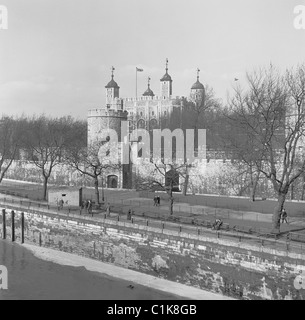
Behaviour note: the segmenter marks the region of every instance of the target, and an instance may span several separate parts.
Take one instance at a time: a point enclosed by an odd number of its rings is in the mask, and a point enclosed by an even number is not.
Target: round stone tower
[[[115,69],[113,66],[111,69],[111,78],[110,82],[106,86],[106,106],[98,109],[93,109],[89,110],[88,115],[88,145],[95,143],[99,141],[103,138],[101,134],[102,130],[109,129],[115,130],[118,136],[118,142],[122,141],[121,140],[121,127],[122,121],[127,121],[127,111],[123,111],[123,100],[119,98],[119,88],[118,84],[114,80],[114,75],[113,73]]]
[[[102,138],[101,134],[103,129],[111,129],[115,130],[118,136],[118,142],[122,141],[121,140],[121,129],[122,121],[127,121],[127,111],[110,109],[106,107],[101,109],[93,109],[89,110],[88,115],[88,145],[89,145],[98,141]]]
[[[113,130],[116,132],[118,139],[118,147],[119,157],[121,157],[122,151],[122,144],[120,143],[124,137],[121,137],[121,130],[123,122],[127,122],[125,124],[128,130],[127,119],[128,112],[123,110],[123,100],[119,98],[119,87],[113,79],[113,73],[114,69],[112,66],[112,73],[111,80],[106,87],[106,105],[103,107],[89,110],[87,119],[88,129],[88,146],[97,145],[99,142],[107,140],[107,130]],[[131,172],[131,164],[122,164],[121,168],[107,170],[105,178],[107,187],[110,188],[131,188],[132,177]],[[111,134],[109,134],[110,140],[111,143]]]

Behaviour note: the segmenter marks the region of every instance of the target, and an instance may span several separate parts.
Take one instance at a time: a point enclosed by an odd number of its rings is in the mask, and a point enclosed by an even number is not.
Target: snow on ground
[[[183,297],[195,300],[233,300],[235,299],[218,294],[196,288],[159,278],[153,276],[127,269],[76,255],[47,248],[34,246],[35,245],[25,244],[23,246],[32,252],[37,257],[44,260],[53,262],[58,264],[78,267],[83,266],[89,271],[98,272],[113,277],[118,278],[159,290],[174,294]]]

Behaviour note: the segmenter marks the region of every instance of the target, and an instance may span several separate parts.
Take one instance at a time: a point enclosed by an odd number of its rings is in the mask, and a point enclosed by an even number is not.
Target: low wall
[[[56,217],[56,214],[45,214],[41,215],[26,213],[25,242],[48,247],[88,257],[159,277],[240,299],[305,299],[305,289],[296,289],[294,283],[296,276],[305,271],[305,256],[284,251],[278,251],[262,247],[249,245],[221,239],[213,239],[203,235],[191,235],[168,230],[164,230],[122,222],[110,220],[95,221],[86,219]],[[15,224],[16,228],[16,241],[20,241],[20,220],[17,212]],[[11,234],[11,216],[7,214],[7,238],[9,242]],[[2,238],[2,217],[0,212],[0,235]]]

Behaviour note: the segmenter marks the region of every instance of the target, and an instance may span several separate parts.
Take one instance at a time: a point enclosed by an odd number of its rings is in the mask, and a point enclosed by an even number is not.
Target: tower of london
[[[199,69],[197,69],[197,80],[191,87],[188,98],[173,95],[173,80],[169,73],[168,60],[166,59],[165,73],[160,79],[160,84],[159,95],[156,95],[150,86],[150,78],[148,78],[147,89],[141,96],[129,98],[120,97],[120,88],[114,77],[114,68],[111,69],[111,78],[109,82],[105,87],[106,93],[106,101],[105,105],[99,108],[92,109],[88,111],[88,145],[98,141],[101,130],[106,129],[114,129],[117,133],[118,137],[118,141],[121,141],[121,125],[122,121],[128,121],[129,133],[138,128],[145,129],[150,132],[154,129],[172,129],[185,127],[185,119],[187,119],[187,106],[191,105],[195,106],[201,104],[205,97],[205,89],[203,85],[199,80]],[[123,180],[131,179],[132,169],[125,166],[122,173],[118,175],[117,184],[120,187],[131,187],[129,182]]]

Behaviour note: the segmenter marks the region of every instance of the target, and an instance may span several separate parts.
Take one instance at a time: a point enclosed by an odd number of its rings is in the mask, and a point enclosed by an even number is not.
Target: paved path
[[[216,218],[220,218],[232,227],[235,225],[242,225],[251,227],[266,228],[272,228],[272,214],[232,210],[230,209],[214,208],[202,205],[191,205],[188,203],[183,203],[179,202],[174,204],[174,216],[193,217],[202,217],[206,220],[214,221]],[[126,214],[130,207],[138,215],[150,213],[168,215],[169,211],[168,201],[161,199],[161,203],[159,207],[153,206],[153,199],[139,197],[139,192],[132,190],[119,190],[105,189],[104,192],[105,198],[105,202],[110,202],[112,209],[117,212],[122,211]],[[31,190],[36,192],[39,185],[31,183],[8,180],[4,180],[0,186],[3,188],[13,191]],[[305,217],[288,217],[289,221],[289,224],[281,224],[281,232],[295,231],[304,232],[305,234]],[[94,194],[94,189],[90,188],[84,188],[83,190],[85,197],[92,197]],[[28,199],[5,195],[0,195],[0,198],[14,199],[17,201],[28,201]],[[37,205],[46,203],[40,200],[29,200]]]

